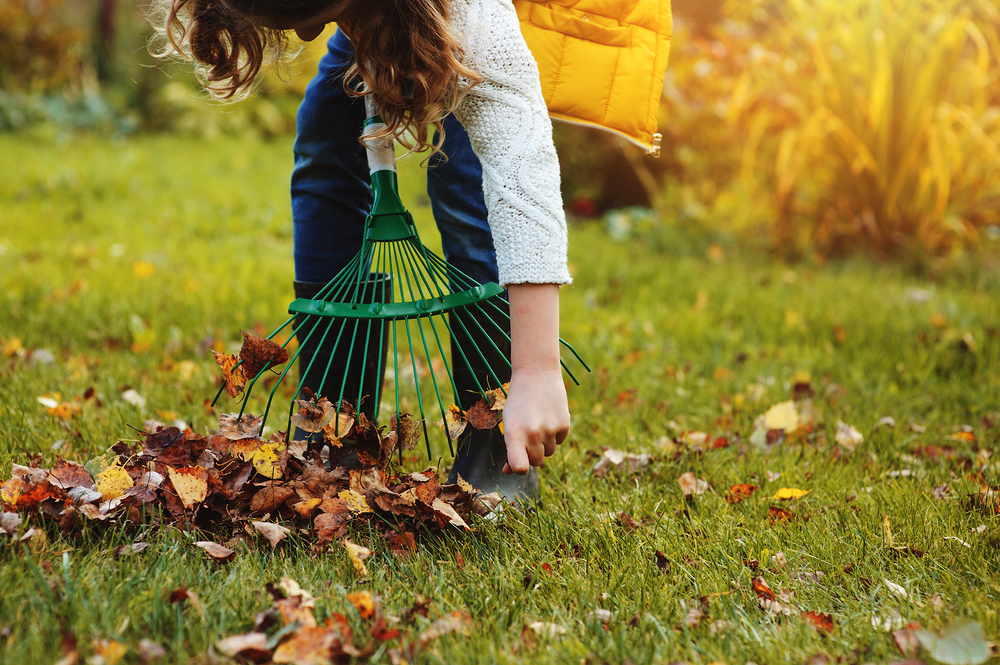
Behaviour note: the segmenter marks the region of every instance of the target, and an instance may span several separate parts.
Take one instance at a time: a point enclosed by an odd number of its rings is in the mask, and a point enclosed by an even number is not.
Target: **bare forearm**
[[[511,318],[511,334],[512,346],[511,353],[512,371],[531,373],[559,370],[559,286],[555,284],[516,284],[508,287]]]

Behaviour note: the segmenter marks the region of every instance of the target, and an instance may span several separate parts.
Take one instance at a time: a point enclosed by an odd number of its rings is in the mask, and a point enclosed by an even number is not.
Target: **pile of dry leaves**
[[[285,432],[277,432],[266,441],[260,437],[260,419],[246,413],[241,419],[232,413],[221,416],[219,433],[207,436],[173,427],[157,427],[156,432],[143,432],[145,439],[139,446],[120,441],[105,454],[82,464],[60,459],[51,469],[13,464],[11,477],[0,488],[3,532],[16,536],[21,513],[36,512],[59,521],[63,533],[70,534],[85,520],[107,524],[125,520],[141,524],[175,524],[207,530],[225,539],[254,529],[275,545],[294,530],[320,547],[346,536],[349,524],[370,523],[371,531],[383,534],[390,552],[413,550],[416,532],[452,527],[467,529],[470,514],[488,515],[499,503],[498,495],[483,495],[459,478],[458,484],[441,484],[436,468],[414,473],[394,473],[391,461],[393,451],[417,438],[417,422],[405,415],[386,432],[346,406],[337,411],[324,397],[301,401],[292,423],[309,432],[327,432],[328,446],[302,441],[286,442]],[[348,449],[357,454],[353,470],[337,464]]]

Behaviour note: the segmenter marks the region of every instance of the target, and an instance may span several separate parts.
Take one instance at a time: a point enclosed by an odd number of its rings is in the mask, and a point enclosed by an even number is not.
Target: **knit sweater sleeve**
[[[500,285],[527,283],[569,283],[571,279],[567,266],[567,227],[561,199],[559,165],[552,138],[552,129],[540,85],[537,65],[522,36],[516,12],[510,0],[453,0],[453,27],[465,40],[465,63],[483,76],[483,81],[467,93],[455,114],[468,132],[473,149],[482,163],[484,195],[496,251]]]

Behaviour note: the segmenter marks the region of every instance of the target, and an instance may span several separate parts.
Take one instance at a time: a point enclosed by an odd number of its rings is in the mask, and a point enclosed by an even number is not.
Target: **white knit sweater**
[[[454,113],[468,132],[472,147],[482,163],[485,200],[496,251],[500,285],[526,283],[567,283],[571,281],[567,266],[567,231],[560,190],[559,164],[553,143],[551,124],[541,90],[537,65],[522,36],[516,12],[510,0],[451,0],[452,23],[456,34],[465,40],[465,64],[482,75],[484,80],[471,89]]]

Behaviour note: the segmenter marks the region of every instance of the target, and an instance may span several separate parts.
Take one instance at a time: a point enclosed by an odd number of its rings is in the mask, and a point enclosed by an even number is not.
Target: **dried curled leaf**
[[[288,359],[287,352],[277,344],[269,339],[258,337],[241,330],[244,340],[239,356],[243,363],[242,367],[247,378],[257,376],[262,370],[286,363]]]
[[[212,351],[216,362],[223,373],[223,378],[228,394],[234,398],[243,392],[247,379],[244,366],[240,364],[240,360],[237,356]]]
[[[468,424],[465,413],[456,405],[450,405],[445,414],[445,418],[443,422],[439,421],[438,424],[446,428],[449,438],[454,441],[464,432]]]
[[[263,419],[259,417],[248,414],[243,414],[242,417],[236,413],[224,413],[219,416],[220,434],[228,439],[232,441],[237,441],[247,439],[259,438]]]
[[[326,398],[317,399],[296,400],[295,404],[299,406],[299,411],[291,417],[292,424],[306,432],[314,433],[323,431],[334,419],[336,411],[332,403]]]
[[[193,544],[201,548],[215,561],[221,563],[228,563],[235,557],[235,553],[232,549],[211,541],[198,541]]]
[[[366,577],[368,572],[364,562],[373,552],[364,546],[359,546],[348,539],[344,539],[343,543],[347,551],[352,564],[360,577]]]

